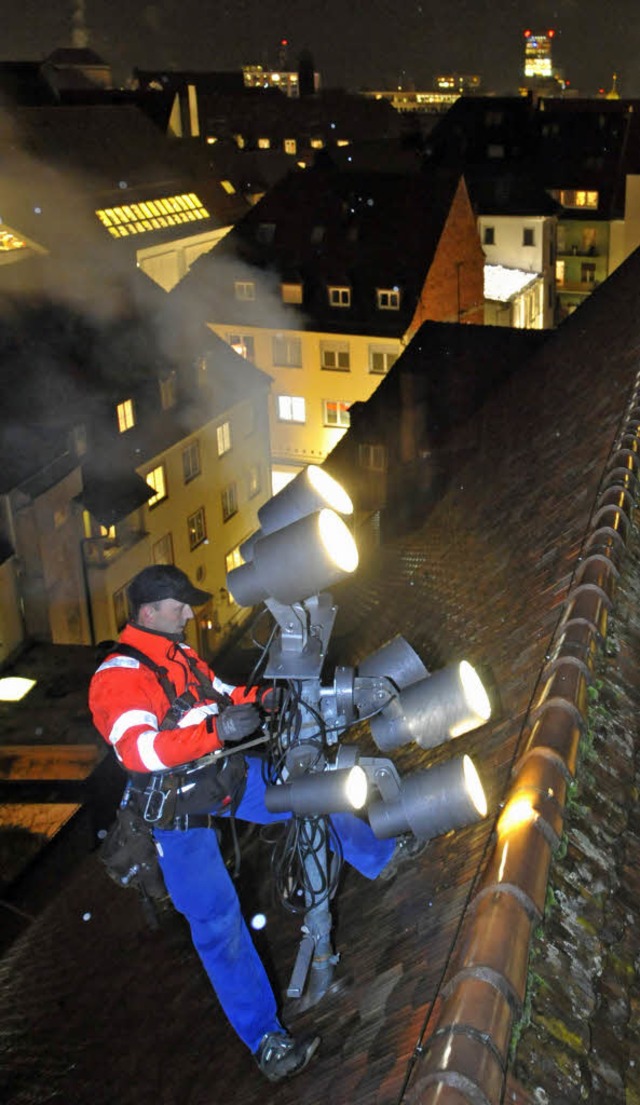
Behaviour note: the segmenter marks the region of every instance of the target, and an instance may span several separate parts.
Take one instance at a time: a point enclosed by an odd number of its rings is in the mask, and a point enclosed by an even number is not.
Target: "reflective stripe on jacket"
[[[222,683],[189,646],[132,625],[126,625],[119,640],[135,647],[164,669],[178,696],[190,690],[198,703],[182,717],[175,728],[160,730],[160,726],[171,704],[155,673],[135,658],[111,653],[93,675],[89,692],[89,703],[95,726],[106,741],[112,745],[118,759],[127,770],[143,773],[158,771],[191,761],[221,747],[214,721],[211,732],[206,727],[206,717],[218,714],[218,704],[203,697],[203,692],[187,662],[186,655],[212,683],[217,693],[229,695],[234,703],[254,698],[243,688]]]

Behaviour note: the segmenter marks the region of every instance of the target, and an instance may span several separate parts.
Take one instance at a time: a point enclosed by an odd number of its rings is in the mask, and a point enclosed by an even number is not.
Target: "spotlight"
[[[368,677],[389,677],[397,687],[401,689],[426,678],[429,673],[416,652],[402,636],[397,635],[378,650],[366,658],[358,667],[358,675]]]
[[[332,509],[324,508],[270,534],[261,537],[254,543],[252,560],[231,571],[227,577],[227,588],[240,606],[249,606],[271,599],[286,605],[301,602],[355,571],[358,564],[358,554],[355,542],[346,524]]]
[[[491,716],[491,707],[487,693],[475,669],[466,660],[438,671],[424,679],[409,685],[371,721],[371,729],[375,742],[381,750],[388,751],[413,741],[425,749],[433,748],[447,740],[459,736],[484,724]]]
[[[241,545],[240,551],[245,563],[252,560],[256,542],[265,536],[275,532],[308,515],[323,509],[328,508],[342,515],[351,515],[353,511],[353,504],[348,494],[336,480],[317,465],[309,465],[258,510],[259,529]]]
[[[345,811],[362,809],[366,803],[368,789],[367,776],[362,767],[356,765],[350,768],[309,773],[284,783],[266,787],[265,803],[268,810],[273,813],[291,812],[298,816],[319,816]]]
[[[368,810],[369,821],[375,835],[380,838],[387,838],[411,831],[417,838],[428,839],[469,825],[484,818],[487,812],[487,802],[480,778],[470,756],[465,756],[437,766],[428,771],[415,773],[402,779],[398,795],[394,801],[381,800],[370,804]]]

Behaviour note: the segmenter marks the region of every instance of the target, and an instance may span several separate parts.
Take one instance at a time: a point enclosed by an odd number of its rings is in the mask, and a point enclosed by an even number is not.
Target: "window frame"
[[[202,469],[201,462],[201,452],[199,439],[195,439],[186,446],[182,451],[181,457],[182,461],[183,481],[184,484],[190,483],[194,479],[201,474]],[[193,453],[196,457],[197,465],[193,465],[191,459]],[[190,471],[187,471],[187,458],[189,458],[188,467]]]
[[[187,516],[187,521],[189,544],[190,551],[193,551],[207,540],[206,518],[205,507],[201,506]]]
[[[350,351],[350,346],[349,342],[340,342],[328,340],[322,340],[320,343],[320,366],[322,371],[351,372]],[[327,363],[328,358],[335,357],[335,364],[331,364]],[[340,357],[346,358],[346,364],[340,364]]]
[[[227,419],[216,427],[216,441],[218,458],[221,458],[230,452],[232,448],[231,422]]]
[[[376,304],[378,310],[385,310],[394,311],[400,309],[401,293],[399,287],[381,288],[376,288]]]
[[[277,420],[280,422],[297,425],[302,425],[306,424],[306,401],[304,396],[297,396],[286,394],[275,395]],[[289,417],[282,414],[282,406],[285,402],[289,403],[291,413]],[[303,417],[294,417],[294,409],[301,404],[302,406]]]
[[[334,308],[343,309],[347,309],[351,307],[351,287],[346,285],[327,285],[327,291],[329,306]]]
[[[303,367],[302,342],[301,338],[289,335],[285,333],[272,334],[272,365],[276,367],[300,369]],[[284,347],[285,351],[284,355],[280,356],[277,353],[278,347]]]
[[[220,491],[221,500],[222,518],[223,524],[227,522],[238,513],[238,492],[237,481],[232,480]]]
[[[350,420],[349,409],[352,403],[344,400],[328,399],[323,399],[322,404],[323,426],[326,428],[348,429],[350,426]],[[334,405],[336,409],[336,418],[332,421],[329,417],[329,408]]]
[[[152,510],[169,497],[167,480],[166,465],[163,461],[145,474],[145,482],[154,489],[154,495],[146,501],[148,509]],[[157,473],[161,473],[161,488],[157,488],[155,484],[150,482],[150,478],[155,476]]]
[[[136,425],[136,412],[134,398],[128,398],[116,404],[116,414],[118,429],[121,434],[127,432]]]
[[[234,291],[235,299],[242,302],[254,302],[256,299],[256,285],[255,281],[249,280],[240,280],[234,280]]]

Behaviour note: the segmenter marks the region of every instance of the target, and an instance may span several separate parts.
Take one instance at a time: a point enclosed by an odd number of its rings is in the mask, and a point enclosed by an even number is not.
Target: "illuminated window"
[[[222,456],[231,450],[231,434],[230,423],[227,421],[216,428],[217,445],[218,457]]]
[[[303,300],[303,287],[301,283],[281,283],[281,297],[283,303],[296,304],[302,304]]]
[[[328,295],[330,307],[350,307],[351,303],[351,288],[342,286],[328,286]]]
[[[287,367],[302,368],[302,348],[301,339],[296,337],[291,337],[285,334],[278,334],[272,337],[272,353],[273,365],[279,367]]]
[[[555,267],[555,273],[556,285],[560,287],[564,286],[565,282],[565,260],[557,260]]]
[[[239,149],[245,149],[245,138],[240,134],[235,134],[234,137],[236,144]]]
[[[8,229],[0,227],[0,252],[7,252],[26,248],[26,243],[18,236]]]
[[[350,418],[349,411],[350,403],[336,400],[323,400],[323,424],[328,427],[337,427],[348,428],[350,424]]]
[[[599,201],[599,193],[594,191],[563,189],[553,195],[555,196],[565,208],[578,208],[597,209]]]
[[[153,563],[158,564],[174,564],[173,543],[171,533],[168,533],[152,545],[152,555]]]
[[[257,144],[259,149],[270,149],[271,145],[271,140],[267,137],[260,137]]]
[[[135,424],[135,416],[133,400],[127,399],[116,406],[119,433],[123,433],[132,428]]]
[[[162,410],[167,410],[175,406],[177,397],[177,378],[175,372],[171,372],[168,376],[159,381],[161,401]]]
[[[321,341],[320,345],[321,365],[322,370],[346,371],[350,371],[350,354],[348,342]]]
[[[523,230],[522,245],[525,247],[533,247],[535,244],[535,233],[533,228],[525,227]]]
[[[488,245],[495,245],[495,228],[492,226],[485,226],[483,234],[483,244]]]
[[[252,498],[260,492],[262,487],[261,468],[259,464],[254,464],[249,467],[247,475],[247,487],[248,497]]]
[[[385,446],[378,444],[367,444],[363,443],[359,445],[359,463],[361,467],[371,471],[382,472],[386,471],[387,467],[387,458]]]
[[[167,498],[166,472],[164,464],[160,464],[149,472],[146,476],[146,481],[153,489],[155,493],[152,497],[148,499],[147,504],[150,508],[155,506]]]
[[[392,347],[379,344],[371,344],[368,351],[369,357],[369,372],[373,374],[386,374],[398,358],[398,352]]]
[[[222,512],[223,522],[227,521],[238,512],[237,484],[233,482],[226,486],[221,493]]]
[[[256,297],[256,289],[254,281],[241,281],[237,280],[234,284],[235,298],[244,301],[253,301]]]
[[[284,139],[284,152],[291,155],[295,155],[297,152],[297,142],[294,138]]]
[[[100,525],[99,528],[99,533],[100,537],[108,541],[116,541],[116,529],[115,525],[108,526]]]
[[[188,483],[200,474],[201,470],[200,448],[198,440],[194,440],[183,450],[182,455],[183,475],[184,483]]]
[[[298,396],[280,395],[276,397],[278,420],[285,422],[291,422],[301,424],[305,423],[306,417],[305,401],[303,397]]]
[[[310,144],[311,148],[316,149],[320,149],[324,148],[325,144],[324,140],[321,138],[315,138],[310,140]]]
[[[378,288],[376,291],[376,300],[378,309],[383,310],[398,310],[400,306],[400,290],[397,288]]]
[[[123,587],[113,593],[113,602],[114,616],[117,632],[122,631],[128,620],[129,616],[129,612],[126,587]]]
[[[255,346],[254,337],[250,335],[234,333],[227,334],[227,342],[234,350],[238,354],[248,360],[255,361]]]
[[[220,181],[221,186],[226,193],[230,195],[234,195],[236,193],[236,189],[232,183],[229,180],[225,179]]]
[[[350,145],[351,144],[351,140],[347,139],[338,139],[336,143],[337,147],[345,147]]]
[[[206,524],[204,507],[202,507],[187,518],[188,535],[190,550],[194,549],[206,540]]]
[[[233,548],[225,557],[225,568],[227,573],[242,565],[244,562],[240,550],[240,546],[238,545]]]
[[[95,214],[112,236],[118,238],[191,223],[209,218],[209,213],[195,193],[187,193],[169,197],[114,207],[96,210]]]

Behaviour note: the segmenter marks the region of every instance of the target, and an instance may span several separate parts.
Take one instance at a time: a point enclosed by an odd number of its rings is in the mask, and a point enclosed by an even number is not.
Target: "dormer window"
[[[351,288],[346,286],[328,286],[328,295],[329,303],[330,307],[347,308],[351,306]]]
[[[379,310],[399,310],[400,304],[400,291],[398,287],[392,288],[378,288],[376,292],[377,302],[377,306]]]
[[[135,426],[135,415],[133,399],[126,399],[117,405],[116,411],[117,415],[118,428],[120,433],[124,433]]]
[[[301,282],[283,282],[281,285],[281,294],[282,302],[288,304],[302,304],[303,300],[303,286]]]
[[[237,300],[248,301],[254,301],[256,297],[256,289],[254,281],[244,281],[236,280],[234,284],[235,297]]]
[[[256,233],[256,239],[259,244],[267,245],[273,243],[275,235],[276,224],[271,222],[263,222],[258,225]]]

